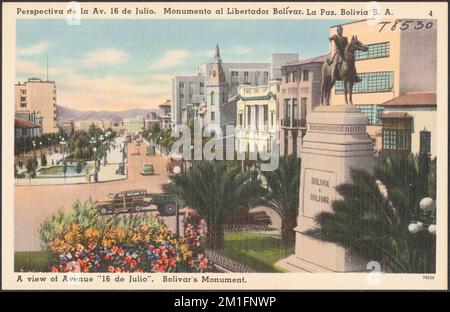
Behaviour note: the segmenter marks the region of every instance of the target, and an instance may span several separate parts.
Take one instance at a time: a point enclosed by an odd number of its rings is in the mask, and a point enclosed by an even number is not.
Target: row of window
[[[353,85],[353,93],[381,92],[386,91],[390,91],[393,87],[393,71],[383,71],[381,72],[376,72],[360,73],[358,74],[362,81]],[[336,81],[335,88],[335,94],[342,94],[344,91],[343,81]]]
[[[284,102],[284,116],[285,120],[290,120],[290,119],[292,115],[294,120],[299,119],[298,99],[297,98],[294,98],[290,99],[285,99]],[[302,115],[301,118],[302,120],[306,120],[307,101],[307,97],[302,97],[301,100],[301,107],[300,111]],[[292,113],[291,110],[291,102],[292,104]]]
[[[381,121],[380,117],[383,113],[384,112],[384,108],[380,106],[376,105],[358,105],[358,108],[360,108],[361,112],[365,114],[368,118],[369,125],[370,124],[381,124]]]
[[[390,46],[389,42],[382,42],[384,43],[370,44],[365,46],[368,48],[367,51],[356,51],[355,54],[355,60],[361,60],[380,57],[388,57],[390,52]]]
[[[382,135],[383,149],[386,150],[400,151],[411,152],[411,129],[383,129]],[[419,152],[429,154],[431,151],[431,132],[426,130],[420,131],[420,145]]]
[[[286,83],[295,82],[296,82],[300,81],[299,72],[297,71],[287,71],[284,77]],[[303,70],[302,73],[302,80],[305,81],[309,81],[309,71],[307,70]]]

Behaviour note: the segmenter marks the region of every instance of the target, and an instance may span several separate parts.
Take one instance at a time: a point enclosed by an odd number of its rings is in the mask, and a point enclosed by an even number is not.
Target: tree
[[[367,260],[376,260],[393,272],[404,273],[435,273],[436,237],[424,231],[412,235],[408,230],[408,224],[419,214],[419,205],[421,198],[435,194],[434,185],[433,163],[427,155],[416,156],[410,155],[406,157],[387,157],[382,159],[377,167],[375,177],[362,170],[352,170],[352,177],[353,183],[341,184],[336,189],[342,199],[334,201],[332,205],[332,212],[323,212],[316,217],[316,222],[320,226],[306,233],[312,237],[337,244],[345,248],[351,253]],[[387,194],[379,187],[379,180],[386,186]]]
[[[286,157],[280,157],[280,160],[278,169],[274,171],[263,171],[262,174],[266,179],[269,191],[264,198],[265,203],[276,211],[280,215],[282,222],[282,226],[281,231],[284,242],[293,242],[295,239],[295,235],[294,228],[296,224],[299,205],[300,164],[300,160],[294,156],[288,156]]]
[[[163,188],[165,192],[174,193],[184,200],[185,204],[194,208],[203,216],[208,226],[207,239],[208,247],[212,249],[219,249],[223,247],[224,241],[224,222],[227,214],[233,213],[235,209],[248,207],[260,202],[262,196],[265,191],[261,186],[254,171],[241,172],[239,167],[226,161],[220,161],[216,160],[212,161],[203,160],[198,162],[190,171],[171,176],[170,179],[171,183],[165,184]]]

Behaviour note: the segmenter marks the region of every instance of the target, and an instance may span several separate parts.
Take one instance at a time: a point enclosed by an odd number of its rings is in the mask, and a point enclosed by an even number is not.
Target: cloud
[[[108,48],[106,49],[102,49],[94,51],[95,52],[86,53],[81,61],[81,64],[86,67],[93,67],[105,65],[110,65],[119,64],[128,61],[128,54],[124,51],[113,48]]]
[[[237,46],[232,51],[233,54],[236,55],[240,55],[252,53],[253,49],[249,47]]]
[[[46,42],[40,42],[36,44],[29,47],[18,47],[17,49],[17,53],[18,55],[27,56],[38,55],[44,53],[48,48],[48,43]]]
[[[163,56],[159,59],[153,62],[149,67],[151,69],[163,69],[177,66],[184,65],[185,61],[193,55],[190,51],[186,50],[178,49],[174,49],[176,50],[169,50],[165,52]]]

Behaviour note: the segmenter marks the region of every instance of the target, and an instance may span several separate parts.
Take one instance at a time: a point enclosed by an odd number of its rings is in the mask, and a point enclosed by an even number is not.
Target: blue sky
[[[326,53],[329,46],[328,37],[329,27],[347,21],[339,20],[183,20],[81,20],[81,25],[68,25],[65,20],[17,20],[16,80],[22,81],[32,76],[45,77],[46,54],[49,59],[49,79],[55,80],[58,88],[58,104],[82,110],[121,110],[131,108],[153,108],[170,97],[170,78],[175,75],[190,74],[202,62],[211,60],[216,43],[220,46],[223,61],[240,61],[267,62],[271,53],[299,53],[301,59]]]

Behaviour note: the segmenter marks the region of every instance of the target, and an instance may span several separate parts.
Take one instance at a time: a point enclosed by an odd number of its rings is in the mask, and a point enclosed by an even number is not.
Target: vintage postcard
[[[447,196],[448,102],[448,19],[446,2],[248,2],[179,2],[68,2],[2,3],[2,290],[188,290],[265,290],[442,290],[448,288],[448,200]]]

